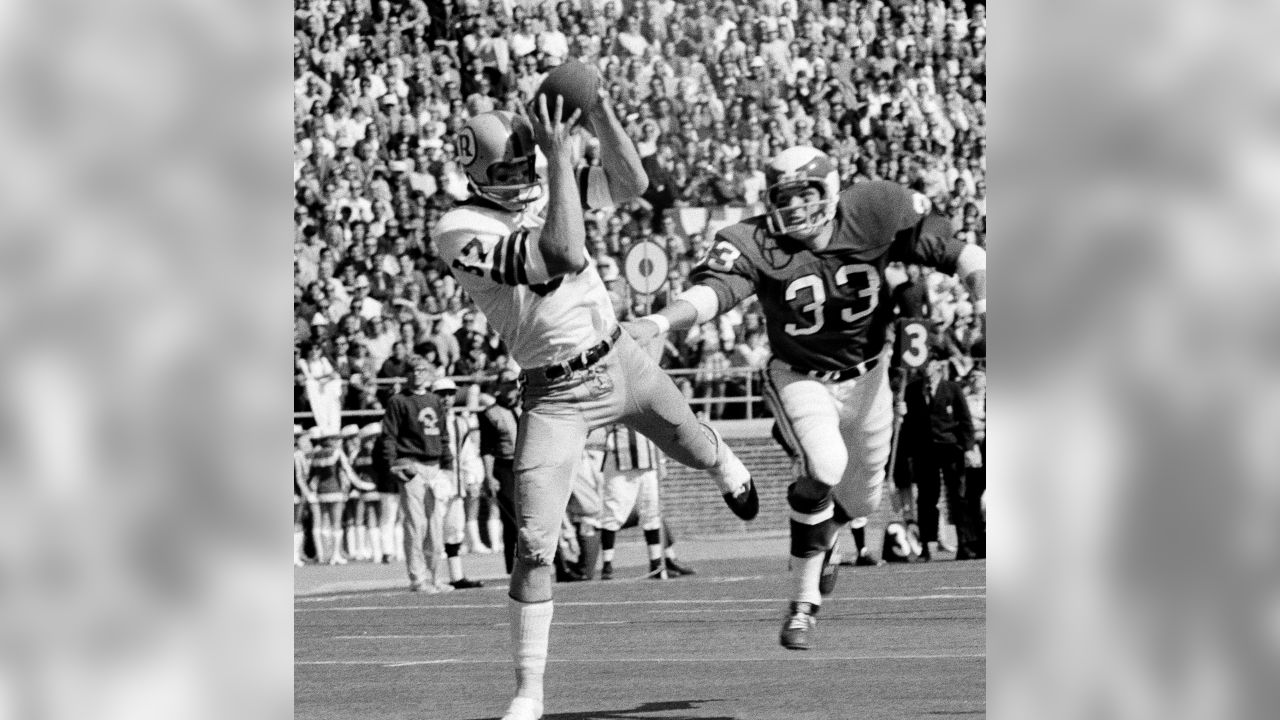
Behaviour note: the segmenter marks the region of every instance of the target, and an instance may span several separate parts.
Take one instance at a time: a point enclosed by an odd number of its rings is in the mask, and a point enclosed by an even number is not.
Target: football
[[[562,117],[568,118],[576,109],[581,109],[584,117],[599,101],[600,75],[595,68],[579,61],[570,60],[549,72],[540,85],[530,109],[532,114],[537,114],[538,96],[546,95],[548,114],[554,114],[556,98],[563,97]]]

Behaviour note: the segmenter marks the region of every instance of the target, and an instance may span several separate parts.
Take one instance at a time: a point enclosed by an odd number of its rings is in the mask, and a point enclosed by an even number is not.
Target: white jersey
[[[542,196],[520,212],[510,212],[484,202],[467,203],[447,212],[440,220],[434,232],[438,250],[460,284],[500,334],[516,364],[526,369],[565,361],[607,338],[616,323],[610,297],[592,261],[580,273],[551,278],[538,245],[548,201],[545,190]],[[594,167],[579,175],[584,204],[600,208],[610,202],[602,169]]]

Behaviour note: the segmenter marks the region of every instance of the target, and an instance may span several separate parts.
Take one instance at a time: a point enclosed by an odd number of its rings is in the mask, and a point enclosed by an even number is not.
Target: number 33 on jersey
[[[949,220],[927,213],[928,200],[897,184],[877,181],[856,184],[841,193],[829,246],[817,254],[787,238],[769,234],[763,215],[720,230],[707,254],[694,271],[692,281],[715,290],[720,308],[727,309],[756,292],[764,312],[771,347],[776,358],[799,368],[823,372],[844,370],[879,355],[884,347],[891,315],[882,271],[890,261],[918,262],[953,274],[964,243],[953,239]]]

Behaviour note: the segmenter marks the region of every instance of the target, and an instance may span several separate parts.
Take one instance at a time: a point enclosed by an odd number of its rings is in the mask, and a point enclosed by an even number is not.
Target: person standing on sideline
[[[451,586],[456,589],[468,589],[482,587],[483,582],[467,579],[463,572],[460,554],[463,544],[466,523],[465,498],[474,492],[464,479],[467,469],[459,452],[454,452],[455,476],[455,494],[447,499],[445,506],[443,531],[445,554]],[[450,440],[458,442],[452,448],[461,451],[464,439],[459,433],[462,429],[459,425],[456,414],[452,412],[457,394],[457,385],[447,378],[439,378],[432,383],[431,390],[439,399],[444,411],[442,422],[450,427]],[[480,476],[477,467],[475,475],[478,481]],[[478,454],[475,462],[479,464]]]
[[[512,573],[517,534],[517,520],[515,512],[515,483],[514,462],[518,419],[518,375],[512,371],[504,371],[499,377],[494,392],[494,403],[481,412],[479,416],[481,454],[485,465],[486,480],[499,510],[504,561],[507,574]],[[490,540],[493,544],[500,535],[490,531]]]
[[[905,394],[906,414],[902,430],[902,441],[912,462],[913,478],[917,487],[917,515],[920,525],[922,550],[919,559],[927,562],[931,557],[931,544],[937,544],[939,520],[938,504],[941,486],[945,486],[949,519],[956,520],[962,511],[960,488],[964,470],[964,454],[974,445],[974,433],[968,402],[959,385],[947,379],[948,351],[941,343],[931,342],[924,376],[908,384]]]
[[[447,412],[439,397],[428,390],[435,377],[435,370],[425,359],[415,355],[411,360],[411,373],[407,389],[389,399],[383,421],[384,443],[384,463],[401,483],[401,505],[404,522],[404,550],[411,591],[440,592],[453,589],[441,579],[439,560],[444,550],[443,526],[446,507],[450,499],[457,494],[453,471],[454,462]]]

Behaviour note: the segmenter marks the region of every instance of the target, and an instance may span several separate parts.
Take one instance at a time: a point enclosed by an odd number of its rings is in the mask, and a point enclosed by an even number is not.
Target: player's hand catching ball
[[[528,113],[535,140],[548,158],[566,153],[570,147],[569,140],[574,126],[581,114],[581,109],[575,110],[566,117],[564,113],[564,96],[557,96],[554,100],[554,107],[548,109],[548,96],[540,93],[534,101],[535,107]]]

